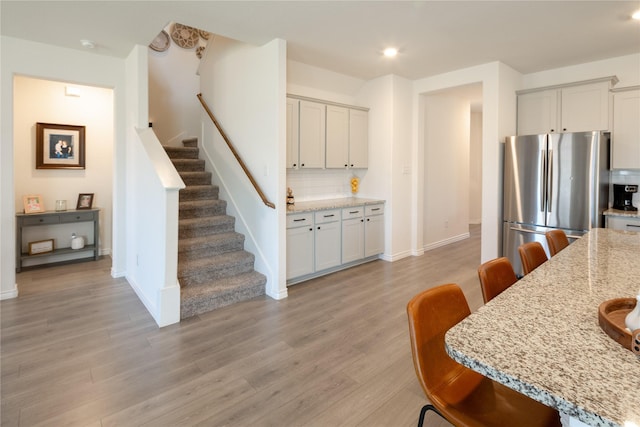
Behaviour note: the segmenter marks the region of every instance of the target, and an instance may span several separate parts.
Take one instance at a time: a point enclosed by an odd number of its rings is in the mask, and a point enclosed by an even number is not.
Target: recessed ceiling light
[[[632,14],[632,18],[636,20],[640,20],[640,10],[637,11]]]
[[[396,48],[391,47],[384,49],[384,56],[389,57],[394,57],[397,55],[398,51]]]
[[[95,44],[93,41],[85,39],[83,39],[79,41],[83,47],[89,49],[93,49],[95,48]]]

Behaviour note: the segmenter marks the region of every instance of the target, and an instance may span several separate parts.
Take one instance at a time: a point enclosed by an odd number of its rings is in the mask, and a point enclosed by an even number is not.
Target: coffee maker
[[[613,208],[615,209],[629,211],[637,211],[638,209],[632,205],[632,200],[633,194],[638,191],[638,185],[620,184],[613,184],[614,196]]]

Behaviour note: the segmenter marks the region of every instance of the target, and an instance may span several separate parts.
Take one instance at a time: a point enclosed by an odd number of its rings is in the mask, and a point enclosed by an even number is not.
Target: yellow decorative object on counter
[[[359,178],[355,177],[354,177],[350,179],[351,186],[351,190],[353,194],[356,194],[358,192],[359,182]]]

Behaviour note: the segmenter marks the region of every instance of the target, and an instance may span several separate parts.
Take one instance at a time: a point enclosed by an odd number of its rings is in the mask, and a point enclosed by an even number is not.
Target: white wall
[[[81,51],[56,47],[3,36],[0,40],[0,55],[3,59],[0,63],[0,115],[1,119],[0,164],[1,189],[0,208],[0,298],[17,297],[18,289],[15,283],[15,210],[14,173],[14,118],[13,109],[14,97],[13,80],[15,75],[24,75],[48,80],[61,81],[84,85],[105,87],[114,89],[114,135],[116,143],[114,150],[116,157],[113,173],[114,179],[114,210],[113,217],[114,227],[118,216],[124,217],[119,199],[124,193],[118,191],[125,178],[124,164],[118,162],[118,153],[119,145],[125,145],[124,119],[126,110],[124,61],[117,58],[97,55]],[[114,270],[120,268],[125,251],[124,241],[115,232],[112,244],[112,257]]]
[[[256,47],[217,36],[209,45],[207,54],[200,67],[201,85],[203,97],[230,139],[235,148],[270,201],[276,204],[275,210],[265,206],[209,119],[203,114],[203,151],[214,173],[213,182],[220,186],[220,198],[228,201],[227,212],[236,218],[236,230],[246,235],[245,248],[256,256],[255,269],[267,276],[267,294],[276,299],[286,297],[286,202],[286,177],[285,173],[286,135],[286,46],[283,40],[275,40],[261,47]]]
[[[65,88],[68,83],[36,79],[24,76],[16,76],[14,80],[14,196],[16,213],[23,209],[22,196],[28,194],[42,194],[46,210],[55,210],[55,200],[67,200],[67,209],[75,209],[79,193],[94,193],[93,208],[100,208],[100,254],[109,254],[111,249],[112,231],[111,223],[114,128],[113,116],[114,110],[112,89],[80,85],[75,85],[82,94],[78,97],[65,96]],[[45,169],[35,169],[36,122],[85,126],[85,170]],[[72,232],[90,239],[85,230],[91,230],[92,223],[81,223],[65,226],[31,228],[27,230],[36,233],[31,239],[54,238],[55,248],[70,247],[70,237]]]
[[[482,123],[482,113],[471,111],[470,136],[469,171],[469,224],[480,224],[482,215]]]
[[[470,108],[469,101],[444,93],[425,96],[424,138],[424,247],[428,250],[469,237],[469,174]]]
[[[181,140],[193,137],[200,137],[200,116],[201,106],[196,96],[200,89],[200,78],[197,73],[201,60],[196,56],[195,49],[183,49],[170,40],[169,48],[164,52],[158,52],[148,48],[149,90],[149,122],[153,122],[153,128],[158,138],[163,145],[176,146],[182,146]],[[164,29],[170,34],[171,24]]]

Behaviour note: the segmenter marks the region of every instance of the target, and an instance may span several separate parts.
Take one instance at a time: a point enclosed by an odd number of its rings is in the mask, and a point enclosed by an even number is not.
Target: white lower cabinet
[[[384,205],[378,205],[366,206],[365,211],[364,234],[364,256],[367,257],[373,256],[382,253],[384,249]]]
[[[354,207],[352,208],[346,208],[342,209],[342,263],[344,264],[364,258],[364,207]]]
[[[339,209],[328,209],[311,212],[287,215],[287,283],[292,284],[373,259],[384,251],[384,203],[375,205],[357,206]]]
[[[328,211],[315,212],[315,271],[319,271],[340,265],[341,261],[341,235],[340,210],[332,210]]]
[[[314,272],[314,241],[313,218],[312,213],[306,213],[287,216],[287,246],[286,275],[287,279],[308,275]]]
[[[608,215],[606,218],[606,224],[607,228],[618,230],[640,232],[640,217],[616,216],[612,216]]]

